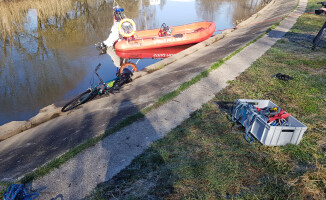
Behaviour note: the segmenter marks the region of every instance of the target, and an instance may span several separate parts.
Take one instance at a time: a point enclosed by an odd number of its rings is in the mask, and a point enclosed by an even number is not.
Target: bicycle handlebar
[[[96,72],[97,72],[101,65],[101,63],[99,63],[96,68],[95,71]]]

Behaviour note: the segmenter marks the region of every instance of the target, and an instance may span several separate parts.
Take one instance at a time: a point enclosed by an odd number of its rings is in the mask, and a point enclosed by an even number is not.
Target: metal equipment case
[[[291,115],[287,118],[289,126],[271,126],[260,117],[258,116],[253,123],[250,131],[254,137],[258,140],[263,144],[269,146],[278,146],[290,144],[299,144],[305,131],[307,130],[307,127]],[[278,106],[269,100],[263,100],[241,99],[236,100],[242,102],[255,103],[256,107],[260,108],[269,107],[273,107]],[[240,119],[239,122],[243,125],[245,119]]]

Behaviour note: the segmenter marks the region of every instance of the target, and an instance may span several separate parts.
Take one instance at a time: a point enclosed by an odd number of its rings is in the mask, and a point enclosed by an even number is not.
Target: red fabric
[[[281,111],[279,114],[274,115],[274,116],[269,118],[269,123],[277,119],[285,119],[289,117],[291,115],[289,113],[285,113],[285,112],[282,108]]]

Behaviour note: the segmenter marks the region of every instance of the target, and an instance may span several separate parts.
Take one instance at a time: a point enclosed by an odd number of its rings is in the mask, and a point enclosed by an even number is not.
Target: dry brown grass
[[[83,34],[82,31],[77,29],[81,27],[93,29],[98,26],[97,22],[99,21],[107,27],[113,19],[111,19],[112,13],[107,11],[112,11],[112,4],[107,2],[104,0],[18,0],[20,1],[14,0],[10,1],[4,0],[0,0],[0,40],[2,40],[6,43],[13,41],[14,36],[18,36],[29,32],[25,30],[24,24],[27,22],[27,14],[31,8],[36,11],[37,15],[38,31],[42,31],[44,33],[37,33],[43,35],[48,30],[48,26],[52,26],[54,24],[61,33],[65,35],[73,33],[77,35],[73,37],[78,39],[78,34]],[[134,8],[139,6],[139,2],[131,2],[126,0],[119,1],[120,6],[124,7],[128,17],[133,18],[137,16],[137,13],[131,12]],[[94,15],[90,16],[91,11],[96,12],[103,12],[99,15]],[[63,31],[60,30],[65,26]],[[75,15],[72,17],[69,15]],[[69,27],[66,27],[67,23]],[[102,30],[97,32],[103,32]]]
[[[326,170],[325,166],[316,162],[316,169],[308,172],[304,174],[304,175],[295,180],[293,184],[302,189],[300,189],[302,193],[306,198],[317,199],[326,199],[326,196],[325,189],[321,189],[326,187]]]
[[[8,1],[0,0],[0,34],[3,39],[14,37],[15,33],[23,31],[23,25],[26,20],[26,16],[29,9],[35,9],[37,13],[37,17],[40,19],[47,19],[52,16],[63,16],[71,9],[73,1],[69,0],[34,0],[12,1]]]

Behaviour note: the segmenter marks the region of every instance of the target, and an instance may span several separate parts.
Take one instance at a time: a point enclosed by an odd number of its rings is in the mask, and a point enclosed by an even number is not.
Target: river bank
[[[78,170],[78,171],[83,173],[80,175],[85,176],[87,176],[85,175],[89,173],[92,171],[86,170],[85,166],[86,168],[87,163],[90,163],[88,162],[86,163],[87,162],[82,162],[85,164],[79,165],[77,166],[80,166],[84,169],[82,170]],[[116,136],[112,135],[112,137],[113,137],[121,135],[123,138],[123,133],[122,135],[123,131],[122,133],[120,131],[118,135],[118,133],[116,134],[114,135]],[[42,184],[42,180],[45,180],[41,178],[40,180],[33,181],[34,183],[38,183],[37,182]],[[168,103],[168,104],[173,103],[171,104],[176,103],[179,101],[181,101],[177,98],[175,102],[173,101]],[[238,35],[237,34],[233,34],[231,35],[236,36],[235,38],[239,39]],[[84,154],[78,156],[79,159],[85,156],[84,155]],[[128,141],[121,140],[122,143],[128,143]],[[223,87],[223,84],[219,85],[221,84],[218,84],[219,89],[221,87]],[[113,158],[110,157],[109,162],[111,162]],[[181,63],[179,62],[178,62],[173,65],[177,65]],[[196,95],[197,98],[198,96],[198,98],[202,96],[200,95]],[[158,74],[159,73],[155,73],[155,72],[150,75]],[[48,177],[53,177],[53,176],[53,175],[49,175]],[[52,172],[55,173],[56,173],[55,171],[59,172],[57,171],[59,170],[56,170]],[[152,126],[154,126],[154,122],[153,120]],[[69,180],[74,182],[77,180]],[[160,132],[159,130],[155,130],[159,132],[156,133],[160,133]],[[110,138],[112,139],[111,137],[106,140],[109,140],[110,142]],[[278,11],[280,11],[280,9],[275,9]],[[101,144],[98,145],[104,144],[104,140],[102,144],[102,141]],[[135,144],[128,144],[133,146]],[[65,176],[69,179],[70,176],[67,177],[65,174]],[[77,194],[75,193],[71,193],[70,191],[70,194]],[[165,110],[165,108],[167,106],[163,106]],[[129,141],[133,143],[135,141]],[[196,90],[199,91],[204,91],[202,90]],[[97,169],[97,173],[98,171],[100,169]],[[170,119],[172,120],[171,122],[175,120]],[[283,7],[284,9],[284,5],[283,3]],[[227,38],[226,36],[226,40],[227,42]],[[167,69],[163,69],[161,70],[165,70]],[[58,176],[54,176],[55,177],[59,177]],[[124,165],[127,164],[126,162]],[[228,42],[225,43],[228,44]],[[216,87],[215,85],[214,89]],[[199,102],[197,101],[196,101],[197,103]],[[190,109],[190,107],[187,108]],[[155,110],[152,111],[155,112]],[[144,119],[145,121],[147,120],[145,119]],[[93,163],[95,162],[90,162],[92,163]],[[122,166],[120,165],[119,165],[120,167]],[[207,50],[206,53],[207,55]],[[201,52],[196,52],[199,53]],[[164,118],[159,118],[162,119]],[[139,122],[140,123],[142,120]],[[114,155],[116,154],[111,154]],[[61,182],[63,183],[62,180]],[[51,188],[53,187],[48,187]],[[64,190],[59,190],[62,191]],[[275,34],[274,36],[276,36]],[[190,104],[189,106],[191,106]],[[171,114],[170,116],[172,116]],[[135,135],[134,133],[133,135]],[[137,133],[136,135],[138,135]],[[123,139],[122,137],[121,139]],[[127,147],[126,149],[128,149]],[[90,148],[89,150],[91,150]],[[108,162],[107,160],[106,162]],[[96,161],[95,163],[97,163]],[[74,173],[76,173],[75,171]],[[72,189],[71,187],[70,189]],[[216,50],[216,47],[215,48]],[[209,71],[208,72],[209,74]],[[191,109],[192,111],[192,108]],[[63,185],[64,187],[64,184]]]
[[[198,53],[200,57],[208,53],[200,48],[193,47],[196,55],[194,56],[189,56],[186,50],[181,57],[175,56],[175,61],[166,68],[160,69],[166,72],[158,73],[149,73],[145,80],[143,76],[134,81],[136,85],[132,83],[124,88],[121,94],[117,94],[109,97],[90,102],[84,105],[84,109],[79,109],[62,116],[39,125],[40,127],[37,126],[32,129],[26,130],[24,134],[18,137],[26,141],[21,143],[31,143],[26,140],[30,140],[33,144],[35,139],[37,140],[41,138],[32,136],[34,135],[38,135],[44,138],[42,143],[46,144],[47,139],[51,138],[58,134],[55,124],[60,125],[59,129],[63,131],[66,123],[70,130],[75,126],[79,129],[78,124],[81,124],[79,122],[69,123],[69,121],[74,120],[74,118],[83,120],[85,113],[82,111],[91,109],[95,112],[91,112],[87,115],[91,116],[98,112],[97,106],[98,107],[105,105],[108,100],[111,101],[111,110],[104,109],[102,114],[98,113],[99,116],[107,116],[100,120],[97,124],[104,122],[111,121],[106,119],[108,117],[116,113],[109,114],[113,111],[116,112],[114,108],[119,108],[119,102],[127,97],[128,98],[132,97],[135,98],[132,105],[138,105],[143,108],[147,105],[153,105],[157,99],[163,94],[171,93],[171,89],[179,87],[180,82],[188,81],[196,74],[209,66],[209,63],[215,63],[217,59],[227,55],[239,47],[259,33],[258,31],[257,33],[248,35],[244,34],[237,38],[231,37],[223,40],[222,46],[226,43],[236,40],[234,45],[217,49],[217,56],[206,59],[204,63],[199,63],[202,61],[196,57]],[[98,135],[99,131],[94,130],[91,135],[80,135],[74,139],[76,142],[85,140],[85,136],[87,138]],[[157,81],[165,86],[159,91],[152,88],[150,83]],[[7,145],[1,145],[4,147],[11,144],[19,138],[14,136],[7,143]],[[268,27],[268,25],[275,22],[269,22],[271,23],[260,24],[256,27],[263,28]],[[241,31],[245,33],[249,32],[252,27],[244,27]],[[180,63],[180,58],[187,55],[187,62]],[[58,131],[63,134],[63,138],[74,136],[73,135]],[[259,13],[250,19],[255,19],[261,17],[260,11]],[[170,61],[173,57],[163,60],[163,62]],[[135,108],[131,108],[128,112],[134,112]],[[44,132],[43,127],[51,128]],[[197,44],[203,47],[208,45],[206,44]],[[212,53],[216,50],[212,48],[209,49]],[[141,94],[147,94],[147,97],[143,97]],[[142,103],[145,99],[148,103],[144,104]],[[62,152],[66,151],[66,147],[60,151]],[[179,81],[170,82],[174,79]],[[138,92],[141,90],[146,91],[147,92]],[[275,18],[271,13],[271,18]],[[113,102],[117,102],[115,107]],[[270,5],[274,6],[275,4],[271,3]],[[160,104],[163,102],[159,101],[157,102]],[[153,72],[152,68],[149,72]],[[173,70],[174,74],[170,74]],[[183,72],[187,70],[187,74]],[[161,79],[157,77],[161,75]],[[164,99],[168,99],[165,96]],[[94,119],[99,117],[94,117]],[[19,148],[18,146],[14,148]]]
[[[193,69],[191,63],[194,65],[193,67],[199,67],[201,71],[204,67],[205,67],[209,66],[207,71],[209,74],[210,70],[211,62],[214,63],[216,62],[216,55],[222,55],[222,51],[228,55],[225,51],[239,48],[239,46],[243,46],[247,42],[245,41],[252,40],[256,36],[265,31],[260,31],[266,29],[272,24],[270,23],[268,24],[263,24],[265,25],[260,24],[259,26],[255,26],[254,31],[252,31],[252,27],[247,27],[247,29],[239,30],[237,35],[234,31],[234,35],[233,33],[231,37],[226,37],[224,41],[219,44],[215,44],[215,46],[211,46],[210,48],[206,48],[204,52],[200,50],[196,53],[198,55],[196,56],[192,55],[187,57],[188,63],[182,63],[186,66],[179,65],[185,60],[180,60],[172,64],[171,63],[171,68],[169,67],[161,69],[166,72],[167,71],[171,70],[174,74],[179,71],[181,71],[180,72],[177,77],[178,79],[176,80],[180,80],[180,75],[184,75],[185,69],[189,69],[187,70]],[[47,126],[43,126],[38,128],[42,133],[48,132],[52,133],[49,129],[54,125],[50,123],[47,123]],[[77,110],[77,111],[70,113],[69,120],[71,120],[71,117],[80,114],[84,113],[83,112],[82,110]],[[157,75],[161,75],[161,73],[154,72],[149,74],[149,76],[153,76],[153,79],[150,81],[157,80]],[[218,49],[225,45],[231,43],[235,45],[230,49],[226,48],[220,49]],[[94,108],[95,103],[90,102],[90,104],[89,105],[85,105],[85,109],[90,109],[90,108],[94,109]],[[70,132],[71,130],[71,125],[75,125],[79,126],[81,124],[79,123],[69,123],[70,127]],[[204,53],[206,55],[205,59],[200,61],[201,63],[200,65],[199,62],[200,59],[197,58],[199,57],[203,58]],[[283,10],[278,7],[277,7],[276,11],[281,12],[281,13],[286,11]],[[269,16],[270,18],[274,18],[280,14],[276,12],[275,15]],[[134,81],[140,83],[139,80],[144,81],[146,81],[140,77],[139,79]],[[131,92],[130,87],[133,87],[133,86],[128,87],[125,92]],[[173,76],[169,76],[167,80],[171,82],[171,78],[173,78]],[[185,89],[191,85],[191,82],[189,86],[183,85],[182,87]],[[211,61],[207,62],[209,60],[206,58],[215,59],[215,61]],[[240,31],[244,31],[246,33],[251,33],[250,35],[244,34]],[[56,123],[63,122],[65,122],[61,120],[59,121],[55,119]],[[175,87],[176,86],[172,87],[173,88],[179,88],[180,84],[180,83]],[[88,130],[85,130],[85,133],[93,133]],[[168,91],[172,91],[170,86],[167,90]],[[249,36],[245,38],[238,37],[241,36]],[[60,130],[63,131],[66,129],[61,127]],[[97,110],[100,108],[98,105],[95,109]],[[164,81],[166,79],[159,79],[160,81]],[[189,78],[190,77],[186,77],[186,80],[189,80]],[[221,45],[219,48],[215,47],[219,45]],[[210,55],[215,55],[214,58]],[[63,119],[68,120],[68,117]],[[59,133],[54,131],[53,131],[53,133]],[[77,133],[81,135],[82,132]],[[108,104],[106,103],[105,102],[104,106]],[[269,11],[269,14],[271,14],[271,11]],[[98,119],[94,121],[98,122]],[[240,38],[243,39],[239,41]],[[238,42],[233,42],[233,41],[237,41]],[[232,53],[234,50],[230,52]],[[193,77],[190,78],[192,80]],[[166,83],[162,83],[163,85]],[[36,133],[35,131],[34,129],[34,133]],[[205,74],[201,75],[204,76]],[[99,101],[95,102],[98,103]],[[146,84],[146,82],[145,83],[142,84]],[[53,142],[53,140],[50,141]],[[86,173],[86,171],[83,172]],[[259,32],[258,30],[259,27]],[[217,50],[222,50],[220,51]],[[198,61],[196,62],[193,61]],[[84,122],[83,125],[85,124]]]

